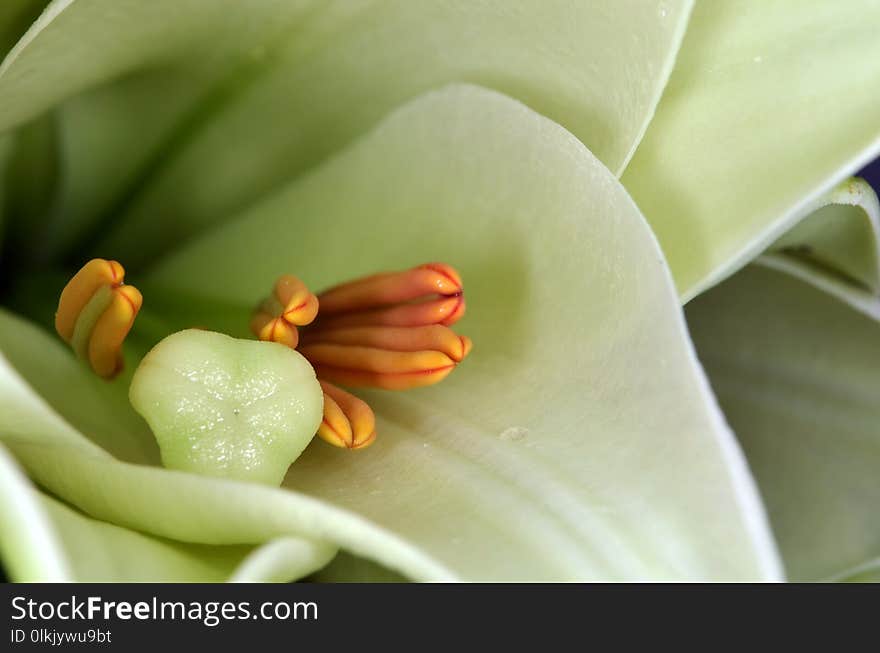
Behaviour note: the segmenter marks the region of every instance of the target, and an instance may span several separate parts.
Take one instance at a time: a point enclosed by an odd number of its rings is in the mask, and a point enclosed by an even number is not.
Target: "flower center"
[[[431,385],[444,379],[470,353],[472,342],[448,328],[464,316],[465,308],[462,279],[455,269],[443,263],[428,263],[405,271],[376,274],[330,288],[316,297],[299,278],[285,274],[276,281],[272,295],[259,304],[250,321],[251,331],[261,340],[279,343],[298,351],[313,365],[324,394],[324,414],[317,435],[332,445],[352,449],[364,448],[376,440],[375,415],[367,403],[337,385],[402,390]],[[124,269],[118,262],[95,258],[74,275],[62,291],[56,315],[56,331],[97,374],[110,380],[122,369],[121,347],[141,306],[142,297],[135,287],[123,283]]]
[[[315,296],[296,277],[282,276],[276,284],[273,295],[259,305],[251,322],[251,330],[262,340],[272,340],[296,348],[313,366],[324,390],[325,414],[317,435],[332,445],[354,449],[366,447],[376,438],[374,414],[366,403],[336,385],[402,390],[434,384],[445,378],[470,351],[472,343],[467,337],[457,335],[448,327],[464,316],[465,306],[461,276],[451,267],[441,263],[431,263],[400,272],[381,273],[342,284]]]

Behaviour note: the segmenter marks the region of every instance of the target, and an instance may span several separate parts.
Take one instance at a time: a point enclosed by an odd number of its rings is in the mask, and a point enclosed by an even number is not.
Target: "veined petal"
[[[880,113],[877,109],[877,89],[880,78],[880,44],[875,27],[880,19],[880,4],[872,0],[858,0],[846,6],[815,0],[766,3],[761,0],[705,4],[696,7],[675,69],[651,126],[622,179],[656,232],[685,301],[738,269],[766,248],[811,209],[810,204],[875,156],[880,148]]]
[[[842,579],[856,575],[880,557],[880,482],[880,403],[880,312],[872,317],[812,285],[764,265],[752,265],[688,305],[687,316],[697,349],[724,410],[740,440],[760,486],[790,579],[800,581]]]
[[[151,0],[56,0],[10,55],[0,72],[0,130],[23,121],[82,91],[120,78],[118,93],[99,89],[93,98],[73,101],[70,120],[63,118],[67,176],[58,205],[72,208],[56,214],[48,247],[61,249],[84,235],[69,226],[110,216],[123,216],[124,230],[111,233],[103,242],[132,267],[163,251],[166,246],[237,210],[346,145],[398,105],[423,92],[451,82],[475,82],[512,95],[570,129],[612,170],[621,171],[647,126],[671,70],[692,4],[691,0],[605,0],[582,3],[554,0],[414,3],[409,0],[319,2]],[[142,106],[129,106],[132,93]]]
[[[751,480],[692,354],[668,271],[647,225],[615,178],[573,136],[510,99],[477,87],[455,86],[425,96],[393,114],[369,136],[307,178],[178,254],[145,278],[145,293],[195,295],[243,306],[240,320],[246,325],[250,303],[292,259],[309,287],[323,287],[379,269],[402,269],[425,260],[448,260],[467,278],[470,309],[461,326],[475,341],[475,350],[454,377],[438,387],[396,396],[369,395],[383,438],[356,457],[329,447],[310,447],[290,470],[286,485],[366,517],[464,579],[517,579],[779,578],[775,554]],[[332,229],[332,258],[326,255],[328,229]],[[376,561],[383,551],[356,551]],[[400,562],[384,561],[392,569],[407,572]],[[429,229],[431,239],[412,237]]]

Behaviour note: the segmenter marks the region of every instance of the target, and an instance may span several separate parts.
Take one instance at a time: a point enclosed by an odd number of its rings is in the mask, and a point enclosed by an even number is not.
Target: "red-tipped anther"
[[[366,310],[406,302],[433,295],[448,297],[459,295],[463,292],[461,279],[457,272],[449,266],[441,263],[430,263],[400,272],[383,273],[370,276],[340,285],[321,293],[320,298],[322,317],[343,313]]]
[[[282,275],[275,284],[273,295],[262,302],[255,311],[250,324],[251,331],[261,340],[277,342],[296,349],[299,338],[297,326],[303,326],[312,322],[317,314],[319,306],[317,297],[311,293],[302,281],[291,275]]]
[[[324,416],[317,435],[327,442],[335,446],[351,449],[360,449],[369,446],[376,439],[375,418],[373,411],[364,401],[326,381],[319,381],[324,392]]]
[[[440,351],[400,352],[368,347],[319,343],[300,347],[299,351],[312,363],[319,378],[354,387],[367,386],[393,390],[408,389],[433,384],[445,378],[456,366],[456,361]]]
[[[368,446],[376,438],[374,414],[366,403],[332,384],[401,390],[434,384],[446,377],[470,352],[472,344],[469,338],[457,334],[448,327],[464,316],[465,304],[461,276],[451,267],[441,263],[430,263],[401,272],[381,273],[336,286],[315,298],[295,277],[283,277],[276,285],[275,295],[261,304],[253,316],[250,327],[261,339],[281,342],[297,349],[313,366],[324,390],[324,418],[317,435],[333,445],[353,449]],[[296,327],[313,321],[301,334]],[[314,319],[319,304],[321,313]]]
[[[331,329],[307,330],[303,333],[301,341],[303,348],[317,343],[351,346],[358,346],[400,352],[438,351],[444,354],[457,363],[464,359],[471,349],[471,340],[464,336],[460,336],[447,327],[437,324],[417,327],[390,327],[374,326]]]
[[[450,297],[435,299],[420,302],[395,305],[384,308],[331,315],[325,318],[322,312],[316,327],[322,329],[362,326],[415,327],[437,324],[450,326],[458,321],[464,314],[466,306],[463,294]]]
[[[142,295],[135,287],[124,284],[124,269],[118,262],[101,259],[92,259],[75,274],[62,291],[55,318],[56,329],[60,336],[72,346],[78,358],[86,361],[95,373],[107,379],[113,378],[121,371],[123,364],[121,352],[122,346],[142,305]]]

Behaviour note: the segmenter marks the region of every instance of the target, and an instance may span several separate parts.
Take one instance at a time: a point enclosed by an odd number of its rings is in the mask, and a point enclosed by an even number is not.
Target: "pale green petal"
[[[880,299],[880,207],[876,193],[864,180],[852,178],[818,201],[812,213],[774,244],[763,259],[770,264],[790,272],[824,290],[828,291],[857,306],[877,304]]]
[[[763,250],[797,221],[815,200],[871,159],[880,148],[880,115],[876,91],[880,82],[880,42],[875,29],[880,20],[880,5],[874,0],[854,0],[845,6],[820,0],[790,0],[779,2],[749,0],[737,2],[704,2],[696,7],[676,67],[651,126],[622,180],[654,228],[668,259],[681,295],[687,299],[738,269]]]
[[[128,403],[128,379],[133,368],[132,361],[128,361],[128,374],[115,382],[107,382],[93,374],[88,367],[76,359],[68,346],[55,334],[49,334],[31,323],[0,308],[0,349],[18,373],[23,376],[42,398],[39,403],[46,401],[71,425],[88,436],[95,444],[119,458],[134,462],[158,463],[159,457],[156,442],[148,427]],[[4,392],[0,397],[0,410],[9,410],[11,415],[17,414],[19,401],[32,401],[31,397],[23,400],[17,392],[10,394]],[[59,427],[59,433],[67,433],[65,427]],[[0,375],[5,373],[0,366]]]
[[[49,248],[71,245],[70,218],[123,218],[127,232],[108,236],[105,244],[134,263],[252,201],[336,151],[382,118],[390,109],[424,91],[454,81],[477,82],[516,97],[570,129],[613,171],[622,169],[646,128],[672,67],[692,4],[691,0],[605,0],[577,4],[566,0],[413,2],[409,0],[340,2],[214,1],[209,6],[198,0],[57,0],[0,68],[0,130],[34,116],[77,92],[124,77],[118,93],[102,91],[71,109],[79,114],[63,121],[69,170]],[[117,145],[94,150],[91,146],[108,138],[100,133],[108,124]],[[147,101],[130,113],[126,96],[132,89]],[[130,77],[150,69],[148,78]]]
[[[304,574],[315,570],[332,556],[335,547],[326,542],[338,542],[358,554],[369,555],[416,578],[428,580],[450,580],[453,574],[400,540],[352,515],[293,492],[272,489],[257,485],[225,481],[120,462],[86,439],[53,411],[0,355],[0,440],[13,450],[39,484],[99,520],[180,541],[217,545],[269,542],[266,548],[251,555],[235,578],[274,580],[294,566]],[[39,565],[23,554],[47,557],[53,552],[40,549],[23,552],[17,546],[17,533],[40,527],[26,503],[21,512],[11,511],[12,526],[0,521],[3,553],[17,556],[12,564]],[[278,538],[304,537],[315,544],[304,547],[292,547],[288,544],[271,544]],[[15,495],[2,492],[0,500]]]
[[[248,548],[243,546],[216,547],[177,543],[146,536],[136,532],[90,518],[51,498],[41,495],[41,503],[55,530],[71,569],[71,580],[82,582],[216,582],[226,579],[248,552]]]
[[[81,582],[285,582],[299,579],[325,566],[335,553],[335,549],[328,545],[295,538],[278,539],[256,548],[245,545],[214,546],[183,543],[149,536],[111,524],[93,519],[53,499],[43,496],[42,503],[56,531],[72,570],[72,579]]]
[[[752,265],[689,305],[686,313],[697,349],[728,419],[740,439],[763,494],[789,577],[793,580],[816,580],[844,577],[880,556],[880,402],[880,313],[873,318],[809,284],[763,265]]]
[[[256,550],[243,560],[229,579],[232,582],[287,582],[294,579],[300,579],[310,572],[322,569],[336,554],[335,547],[322,542],[290,537],[283,537],[271,541]]]
[[[477,87],[453,87],[428,95],[396,113],[356,146],[265,204],[172,258],[145,283],[147,297],[180,296],[174,308],[185,322],[196,312],[187,297],[213,298],[229,306],[226,325],[244,331],[251,306],[282,272],[296,273],[316,288],[360,274],[440,259],[456,265],[465,277],[470,311],[460,328],[476,342],[473,355],[442,385],[414,392],[369,395],[379,417],[379,439],[373,447],[353,455],[316,443],[292,466],[287,485],[351,509],[393,532],[466,578],[679,578],[776,578],[775,557],[747,471],[694,360],[664,261],[642,217],[612,175],[570,134],[511,100]],[[375,560],[376,552],[358,551]]]
[[[32,488],[4,447],[0,446],[0,559],[11,579],[18,582],[65,581],[96,582],[131,581],[170,582],[215,582],[229,579],[255,581],[287,581],[300,578],[324,566],[336,550],[324,544],[290,538],[271,542],[258,548],[243,545],[221,546],[196,545],[154,538],[110,524],[92,519]]]
[[[0,444],[0,560],[7,575],[12,581],[55,582],[70,580],[72,576],[66,555],[41,502],[39,493],[35,490],[4,447]],[[6,391],[6,384],[0,381],[0,386]]]

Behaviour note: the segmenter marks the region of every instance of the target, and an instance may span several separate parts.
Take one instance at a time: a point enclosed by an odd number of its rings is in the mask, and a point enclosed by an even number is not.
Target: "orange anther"
[[[325,381],[319,381],[324,392],[324,416],[317,435],[327,442],[335,446],[351,449],[359,449],[369,446],[375,440],[376,434],[374,413],[365,402],[332,384]]]
[[[142,296],[135,287],[123,284],[124,269],[118,262],[95,258],[81,268],[62,290],[55,318],[56,329],[63,339],[71,345],[79,358],[86,360],[97,374],[105,378],[113,378],[122,368],[121,347],[142,304]]]
[[[312,364],[319,378],[350,386],[370,386],[386,389],[399,390],[431,385],[445,378],[456,365],[455,361],[443,353],[435,351],[399,352],[367,347],[321,343],[299,347],[300,351]]]
[[[331,329],[317,329],[304,331],[302,341],[303,345],[323,343],[327,344],[352,345],[402,352],[415,352],[429,350],[441,352],[457,363],[467,355],[471,347],[470,339],[460,336],[445,326],[435,324],[415,327],[394,327],[372,326]]]
[[[448,328],[465,314],[465,302],[461,277],[455,269],[443,263],[428,263],[405,271],[376,274],[333,287],[316,297],[296,277],[284,276],[276,284],[274,294],[257,308],[251,320],[251,329],[261,340],[273,340],[295,348],[312,364],[324,390],[324,418],[317,435],[335,446],[357,449],[372,443],[376,436],[374,414],[365,402],[333,385],[364,386],[401,390],[434,384],[446,377],[470,352],[472,344],[469,338],[457,334]],[[307,326],[300,332],[296,326]]]
[[[456,271],[445,264],[436,263],[421,266],[401,272],[381,273],[343,284],[321,293],[320,298],[322,316],[346,312],[360,311],[409,301],[432,295],[450,296],[462,294],[461,279]]]
[[[301,280],[291,275],[282,275],[275,284],[275,296],[283,307],[283,316],[286,321],[294,325],[303,326],[313,322],[318,312],[318,298],[312,294]]]
[[[273,295],[262,302],[253,315],[250,325],[251,331],[261,340],[278,342],[295,349],[300,338],[296,327],[307,325],[313,321],[318,312],[318,298],[308,290],[302,281],[291,275],[282,275],[275,284]]]
[[[121,371],[123,363],[121,353],[122,345],[133,324],[142,303],[141,293],[134,286],[121,286],[114,292],[112,301],[95,323],[89,343],[88,361],[95,372],[105,378],[111,378]]]
[[[336,314],[325,318],[322,312],[317,325],[321,329],[362,326],[413,327],[435,324],[450,326],[459,320],[465,313],[465,302],[463,294],[416,303],[400,304],[384,308]]]

